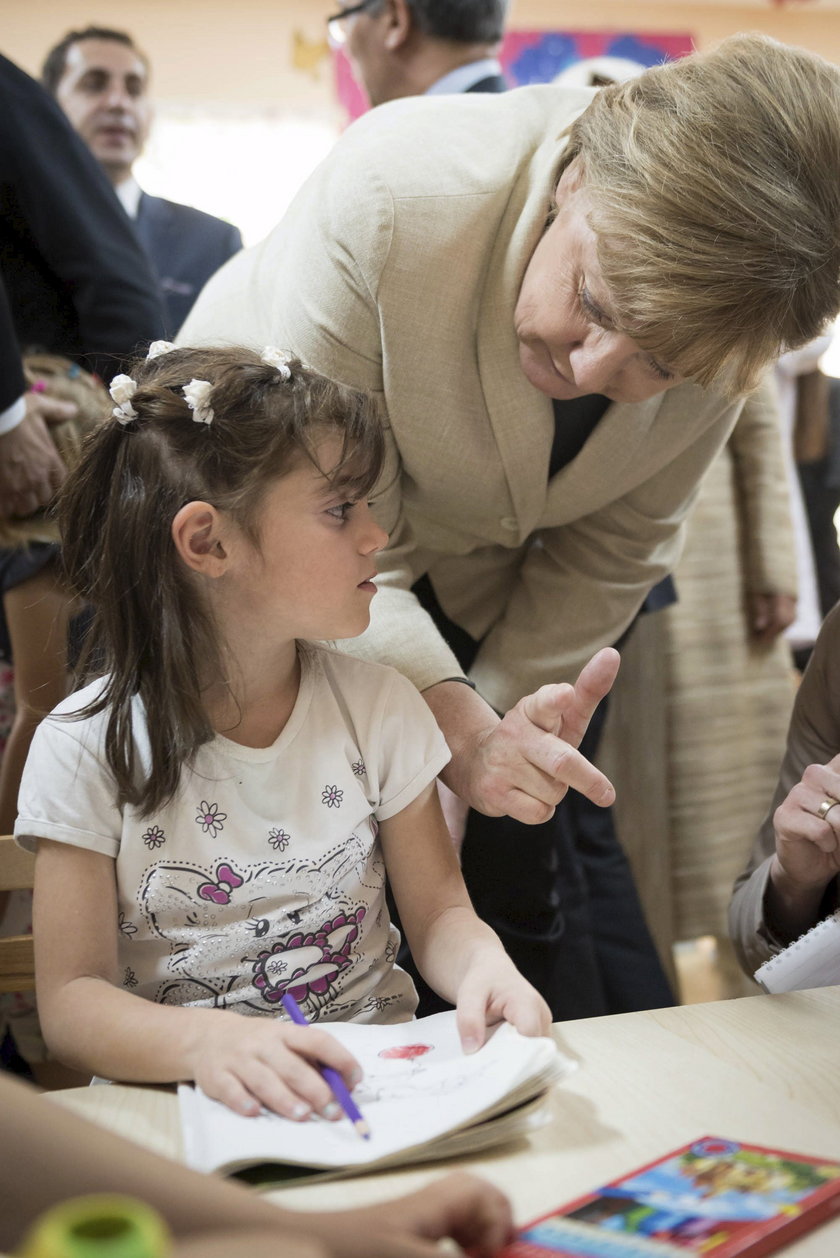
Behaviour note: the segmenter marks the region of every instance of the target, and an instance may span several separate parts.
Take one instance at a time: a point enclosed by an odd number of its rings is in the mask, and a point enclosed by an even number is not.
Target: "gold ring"
[[[823,800],[820,804],[815,815],[819,817],[820,819],[825,820],[829,811],[840,803],[840,801],[829,797]]]

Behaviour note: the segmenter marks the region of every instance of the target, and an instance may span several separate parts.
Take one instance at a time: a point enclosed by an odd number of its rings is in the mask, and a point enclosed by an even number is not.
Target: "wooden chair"
[[[35,985],[34,956],[33,940],[31,935],[0,937],[0,993],[34,990]],[[35,855],[18,848],[11,836],[0,836],[0,892],[32,888],[34,880]]]

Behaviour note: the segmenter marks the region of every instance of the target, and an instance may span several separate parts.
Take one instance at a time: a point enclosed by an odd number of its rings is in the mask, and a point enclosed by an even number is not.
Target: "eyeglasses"
[[[339,13],[327,18],[327,26],[328,36],[332,44],[339,47],[345,44],[347,36],[343,25],[344,19],[359,14],[380,0],[361,0],[361,2],[344,9]]]

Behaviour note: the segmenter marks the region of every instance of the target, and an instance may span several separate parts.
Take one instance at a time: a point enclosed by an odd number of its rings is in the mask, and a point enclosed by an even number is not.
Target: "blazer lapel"
[[[644,449],[667,395],[662,393],[642,403],[631,404],[615,403],[610,405],[576,457],[558,471],[550,483],[546,506],[546,518],[555,524],[578,517],[583,510],[594,511],[616,498],[616,486],[630,479],[628,475],[643,452],[649,456],[649,451]]]
[[[581,93],[579,109],[566,107],[566,114],[553,125],[549,116],[545,118],[547,137],[535,152],[515,184],[491,255],[479,304],[477,338],[478,365],[485,402],[516,512],[521,541],[532,531],[543,514],[547,490],[547,475],[554,424],[552,401],[533,387],[524,375],[519,362],[519,347],[513,324],[514,309],[526,267],[545,228],[562,145],[558,143],[558,133],[591,101],[591,92]]]

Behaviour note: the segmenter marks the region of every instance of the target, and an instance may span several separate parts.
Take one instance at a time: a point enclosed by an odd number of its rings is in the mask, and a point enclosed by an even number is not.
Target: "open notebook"
[[[507,1023],[499,1027],[478,1053],[465,1057],[460,1048],[453,1012],[395,1025],[323,1024],[359,1059],[366,1076],[352,1094],[371,1131],[370,1140],[362,1140],[347,1119],[333,1123],[315,1117],[303,1124],[266,1112],[255,1118],[242,1118],[191,1085],[180,1085],[179,1094],[186,1159],[197,1170],[235,1173],[250,1167],[261,1167],[250,1179],[275,1181],[309,1172],[327,1178],[391,1165],[464,1155],[522,1135],[542,1121],[538,1111],[551,1084],[576,1065],[559,1051],[551,1038],[523,1038]],[[265,1172],[265,1163],[278,1164],[272,1173]]]
[[[777,993],[840,984],[840,909],[829,916],[758,968],[754,975],[755,980],[768,992]]]

